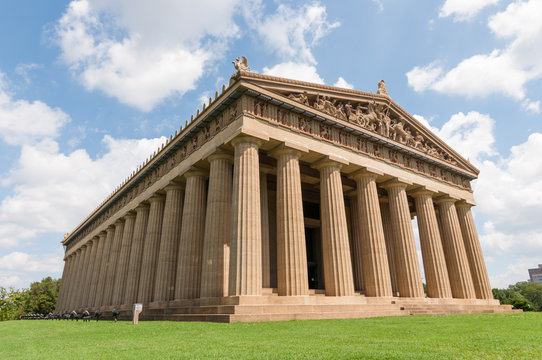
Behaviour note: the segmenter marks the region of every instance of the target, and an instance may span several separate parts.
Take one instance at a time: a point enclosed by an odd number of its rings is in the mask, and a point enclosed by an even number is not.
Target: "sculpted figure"
[[[248,65],[248,62],[246,57],[244,56],[243,55],[241,60],[238,56],[236,59],[236,61],[232,61],[236,70],[241,71],[251,71],[251,69]]]
[[[380,80],[378,83],[378,87],[377,94],[382,95],[388,95],[385,84],[384,80]]]
[[[366,125],[365,127],[373,131],[377,131],[378,127],[379,120],[378,115],[376,111],[376,106],[377,108],[376,102],[373,101],[373,103],[369,103],[368,108],[367,114],[364,115],[364,121]]]
[[[394,129],[395,135],[394,140],[404,144],[408,143],[407,142],[407,135],[410,135],[405,131],[404,126],[404,124],[402,120],[398,120],[393,129]]]
[[[324,111],[324,108],[325,106],[323,97],[320,96],[320,94],[317,94],[316,99],[314,103],[313,107],[321,111]]]
[[[346,116],[348,121],[353,123],[357,123],[357,118],[354,112],[353,113],[353,108],[349,101],[344,105],[345,113],[346,111]]]
[[[418,133],[415,137],[414,140],[414,148],[418,149],[425,152],[427,151],[424,143],[425,141],[422,135]]]
[[[287,97],[290,99],[297,101],[306,105],[309,105],[308,94],[305,90],[303,93],[299,94],[291,94]]]

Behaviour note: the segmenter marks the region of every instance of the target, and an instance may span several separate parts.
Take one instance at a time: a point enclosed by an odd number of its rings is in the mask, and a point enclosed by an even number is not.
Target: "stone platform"
[[[498,300],[462,299],[405,298],[391,297],[386,298],[366,297],[360,294],[340,297],[325,296],[322,291],[311,290],[310,296],[277,296],[273,289],[265,289],[263,296],[236,296],[220,298],[205,298],[192,300],[174,301],[167,303],[151,303],[145,306],[139,320],[200,321],[232,323],[237,322],[283,321],[296,320],[361,318],[390,316],[423,315],[471,314],[478,313],[506,313],[517,312],[509,305],[500,305]],[[120,320],[130,320],[132,315],[131,309],[121,307]],[[111,309],[105,309],[104,317],[109,318]]]

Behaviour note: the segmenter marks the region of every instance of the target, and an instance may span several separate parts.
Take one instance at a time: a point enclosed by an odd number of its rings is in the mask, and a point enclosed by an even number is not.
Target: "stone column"
[[[124,297],[126,286],[126,282],[128,271],[129,260],[136,215],[131,212],[124,216],[125,221],[120,248],[120,252],[117,265],[112,303],[115,307],[124,304]]]
[[[229,296],[252,295],[261,295],[262,285],[261,244],[261,218],[260,195],[259,164],[258,150],[261,140],[245,136],[236,138],[231,143],[235,150],[234,155],[234,167],[232,201],[232,214],[230,251]]]
[[[340,170],[342,165],[337,162],[329,160],[323,160],[313,166],[320,171],[320,183],[322,238],[322,251],[324,259],[324,278],[326,291],[326,295],[331,296],[350,296],[354,294],[354,287],[351,262],[347,227],[343,191]]]
[[[363,275],[362,254],[362,249],[359,219],[358,203],[356,195],[350,197],[351,217],[351,228],[352,238],[350,242],[351,246],[351,250],[353,266],[353,270],[354,286],[355,290],[363,292],[365,291],[365,287]]]
[[[442,236],[443,246],[452,293],[454,298],[461,298],[472,299],[476,297],[468,262],[455,205],[456,200],[449,197],[445,197],[437,200],[440,215],[442,230]]]
[[[493,295],[490,284],[479,240],[471,211],[471,205],[465,202],[461,202],[456,205],[460,227],[464,242],[474,287],[477,299],[493,299]]]
[[[452,294],[441,239],[434,207],[432,197],[433,192],[426,190],[419,190],[411,194],[415,197],[415,202],[419,232],[421,249],[422,253],[428,296],[432,298],[451,298]]]
[[[149,198],[150,207],[142,257],[142,266],[141,264],[137,301],[141,303],[147,303],[152,302],[152,298],[154,290],[154,283],[156,273],[162,226],[165,196],[156,194]]]
[[[106,236],[106,232],[103,231],[98,234],[98,240],[96,240],[97,244],[96,253],[95,266],[92,277],[90,287],[88,303],[89,303],[89,307],[96,307],[96,296],[102,265],[103,253]]]
[[[420,298],[425,296],[422,282],[419,262],[417,254],[406,191],[407,184],[398,180],[393,180],[384,186],[388,193],[388,197],[390,210],[390,215],[393,233],[394,253],[397,281],[397,286],[401,297]]]
[[[67,294],[66,303],[65,307],[67,311],[75,310],[74,300],[75,302],[75,296],[77,288],[77,282],[79,273],[80,275],[79,268],[79,264],[81,260],[81,248],[76,250],[76,251],[72,253],[73,258],[73,262],[70,273],[70,278],[69,293]]]
[[[108,267],[110,259],[112,244],[114,240],[115,230],[115,226],[109,226],[106,230],[106,236],[103,251],[103,255],[102,259],[100,272],[99,279],[97,286],[95,301],[94,307],[101,307],[106,305],[105,300],[106,285],[107,281],[108,273]]]
[[[65,260],[61,283],[61,285],[59,291],[57,302],[55,308],[55,312],[60,312],[64,310],[63,305],[64,307],[66,295],[68,294],[68,277],[70,273],[71,257],[67,257]]]
[[[90,256],[91,250],[88,241],[84,246],[81,254],[82,260],[79,277],[78,277],[76,298],[75,307],[78,308],[82,308],[84,299],[84,290],[87,280],[87,272]]]
[[[277,159],[277,277],[278,295],[285,296],[308,295],[308,275],[303,208],[299,162],[300,151],[286,147],[282,147],[270,154]],[[330,290],[341,296],[348,287],[341,284]],[[348,240],[345,221],[345,233],[337,234],[342,238],[334,239],[332,234],[328,241],[342,241],[345,235]],[[343,263],[333,264],[339,267],[338,271],[341,275]],[[350,278],[340,279],[346,281],[353,281],[350,271]],[[341,208],[344,216],[344,201]]]
[[[206,219],[205,215],[206,207],[206,183],[207,173],[201,170],[193,169],[184,174],[186,181],[186,188],[182,219],[182,223],[179,248],[179,252],[175,293],[175,299],[177,300],[198,298],[200,293],[202,264],[203,245]]]
[[[229,246],[231,226],[232,182],[232,169],[233,155],[226,153],[218,152],[209,156],[210,167],[205,228],[203,244],[203,248],[201,272],[201,282],[200,297],[220,297],[227,296],[228,286],[227,286],[229,266]]]
[[[388,262],[393,295],[396,296],[398,292],[397,279],[397,273],[395,264],[394,245],[394,238],[392,226],[392,222],[390,214],[389,202],[387,197],[379,197],[381,217],[383,228]]]
[[[261,226],[262,232],[262,288],[271,288],[271,265],[270,242],[270,230],[269,207],[269,195],[268,191],[267,174],[272,168],[260,165],[260,196],[261,216],[262,222]]]
[[[125,219],[118,219],[114,224],[115,228],[115,232],[112,244],[111,245],[111,251],[107,271],[107,275],[106,288],[104,298],[104,306],[110,305],[117,306],[121,304],[113,304],[114,293],[119,289],[114,289],[116,275],[116,271],[119,260],[120,253],[122,242],[122,238],[124,230]]]
[[[149,215],[149,205],[143,203],[136,207],[136,216],[132,240],[132,244],[130,252],[130,258],[128,268],[128,272],[124,299],[123,304],[132,304],[137,302],[137,298],[139,286],[144,244],[145,244],[145,237]]]
[[[92,279],[96,270],[95,264],[96,260],[98,243],[99,238],[95,237],[89,241],[90,250],[89,257],[88,265],[86,271],[82,294],[82,306],[86,309],[93,305],[90,301],[90,290],[92,283]]]
[[[154,291],[154,301],[166,301],[173,300],[177,265],[177,259],[183,207],[184,189],[184,184],[171,183],[164,188],[166,192],[166,196],[162,229],[158,259],[158,267],[156,277],[156,283]]]
[[[357,187],[358,209],[360,217],[360,231],[362,242],[362,252],[363,256],[362,261],[366,296],[375,297],[390,297],[393,295],[392,290],[385,240],[380,211],[376,181],[377,174],[363,169],[352,177],[356,180]]]

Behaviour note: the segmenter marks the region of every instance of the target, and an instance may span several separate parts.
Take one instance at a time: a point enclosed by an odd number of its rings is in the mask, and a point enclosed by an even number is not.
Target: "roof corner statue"
[[[232,61],[236,70],[241,71],[251,71],[251,69],[248,65],[248,62],[246,57],[244,56],[243,55],[241,60],[238,56],[236,59],[236,61]]]
[[[511,312],[511,305],[501,306],[493,297],[471,211],[475,202],[470,182],[478,176],[478,170],[389,97],[382,79],[376,93],[283,78],[251,72],[245,55],[233,62],[237,71],[223,88],[155,152],[65,238],[65,264],[56,312],[103,311],[104,318],[132,319],[133,304],[142,304],[141,320],[174,320],[227,322],[292,320],[426,314]],[[410,214],[416,216],[422,256],[418,256]],[[422,259],[427,291],[423,287],[420,266]]]

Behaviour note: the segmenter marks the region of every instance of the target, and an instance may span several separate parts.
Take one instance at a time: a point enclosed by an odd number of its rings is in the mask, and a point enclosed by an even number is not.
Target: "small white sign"
[[[142,304],[134,304],[134,311],[142,311]]]

